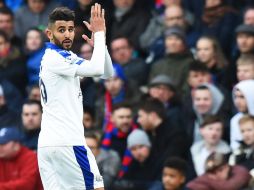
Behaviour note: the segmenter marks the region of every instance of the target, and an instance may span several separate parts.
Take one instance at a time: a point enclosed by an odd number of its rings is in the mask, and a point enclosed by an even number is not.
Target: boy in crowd
[[[223,122],[218,116],[214,115],[210,115],[206,117],[205,117],[204,121],[201,125],[200,128],[200,132],[203,138],[203,140],[194,143],[191,148],[191,153],[192,159],[196,173],[198,176],[204,174],[205,172],[205,162],[207,158],[212,152],[217,151],[215,152],[226,154],[230,152],[230,148],[228,144],[224,141],[223,142],[222,137],[224,126]]]
[[[246,80],[250,79],[254,79],[254,55],[250,54],[245,54],[247,55],[242,55],[237,61],[237,77],[238,81]]]
[[[241,143],[240,147],[234,151],[230,157],[229,163],[232,165],[239,164],[243,165],[249,170],[251,174],[254,172],[254,126],[254,116],[246,115],[239,120],[239,123],[240,129],[243,139],[243,140]]]
[[[183,187],[186,180],[187,165],[186,161],[180,158],[176,157],[172,157],[167,160],[164,165],[162,174],[163,190],[185,190],[185,188]]]

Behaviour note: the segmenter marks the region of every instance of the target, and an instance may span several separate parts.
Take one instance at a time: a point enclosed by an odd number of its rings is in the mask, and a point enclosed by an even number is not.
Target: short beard
[[[63,45],[63,42],[61,42],[54,36],[56,35],[53,35],[53,39],[55,44],[56,45],[62,49],[69,50],[71,49],[71,45],[69,48],[65,48]]]

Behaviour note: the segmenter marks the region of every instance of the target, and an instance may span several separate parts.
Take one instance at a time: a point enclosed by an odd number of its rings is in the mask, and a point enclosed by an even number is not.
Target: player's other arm
[[[99,31],[94,33],[94,48],[92,56],[90,61],[85,60],[84,62],[77,66],[76,75],[79,76],[83,77],[96,76],[102,76],[104,73],[104,67],[106,58],[105,56],[106,50],[105,39],[105,35],[104,31]]]
[[[88,29],[92,32],[92,36],[90,40],[86,35],[81,36],[92,46],[94,46],[93,54],[91,59],[90,61],[86,61],[78,67],[76,74],[83,77],[84,76],[100,76],[103,78],[108,78],[112,76],[114,72],[111,59],[105,44],[106,44],[105,35],[106,31],[105,20],[104,14],[105,15],[104,9],[103,8],[102,10],[100,5],[96,3],[95,6],[92,6],[91,11],[91,20],[90,18],[91,23],[89,24],[88,22],[84,22]]]

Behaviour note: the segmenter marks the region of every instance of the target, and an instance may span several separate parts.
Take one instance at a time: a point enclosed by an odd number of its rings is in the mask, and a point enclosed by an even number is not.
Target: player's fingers
[[[87,35],[83,34],[82,37],[85,41],[90,41],[89,37]]]
[[[92,20],[95,16],[95,6],[92,6],[91,9],[91,18]]]
[[[91,26],[87,21],[83,21],[83,22],[86,26],[88,29],[89,30],[91,31]]]
[[[103,8],[101,12],[103,14],[101,15],[104,20],[105,16],[105,10]]]
[[[96,14],[95,14],[97,18],[99,15],[99,4],[97,3],[95,3],[95,10]]]
[[[101,6],[102,5],[98,4],[98,9],[97,7],[98,13],[98,17],[101,18],[102,14]]]

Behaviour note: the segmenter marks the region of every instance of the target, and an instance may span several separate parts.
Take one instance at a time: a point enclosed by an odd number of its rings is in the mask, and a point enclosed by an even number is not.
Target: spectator
[[[112,184],[115,179],[120,168],[121,161],[119,155],[113,150],[105,150],[101,148],[100,147],[100,138],[95,133],[89,132],[85,134],[86,143],[93,153],[97,162],[99,170],[100,170],[102,177],[103,175],[104,186],[106,190],[111,190],[112,188]]]
[[[92,46],[85,42],[85,43],[82,44],[80,48],[80,57],[81,57],[87,60],[90,60],[92,56],[93,48]]]
[[[232,50],[231,48],[233,44],[232,44],[234,37],[234,33],[232,33],[236,26],[237,15],[237,11],[232,8],[225,0],[215,0],[217,1],[209,0],[205,0],[205,4],[203,8],[203,13],[201,16],[196,18],[200,18],[197,22],[196,32],[200,33],[200,35],[209,35],[213,36],[217,38],[222,48],[222,49],[226,55],[229,55]]]
[[[246,54],[239,57],[237,61],[237,78],[239,82],[245,80],[254,79],[254,55],[250,54]]]
[[[91,36],[91,33],[84,24],[83,21],[89,21],[90,19],[90,14],[91,6],[94,4],[95,0],[78,0],[76,8],[74,9],[75,15],[75,35],[74,42],[72,48],[73,51],[77,53],[81,47],[84,42],[82,38],[82,34],[84,34],[88,36]]]
[[[236,35],[237,45],[239,49],[240,53],[240,55],[244,54],[253,53],[254,51],[254,26],[248,25],[246,25],[242,24],[244,25],[239,25],[236,29]]]
[[[95,82],[94,78],[88,77],[83,77],[85,78],[81,79],[81,83],[80,85],[83,97],[83,106],[89,107],[93,107],[95,106],[97,89],[99,85],[97,86]],[[86,42],[82,44],[80,48],[80,57],[81,57],[87,60],[90,60],[92,55],[93,49],[93,47],[88,44]]]
[[[185,180],[186,182],[187,170],[187,165],[186,161],[178,157],[173,157],[166,160],[166,162],[164,164],[162,175],[163,188],[159,190],[187,190],[184,188]]]
[[[31,100],[35,100],[40,102],[41,100],[40,90],[39,85],[33,85],[29,87],[28,88],[28,99]]]
[[[139,44],[139,37],[144,30],[149,21],[150,17],[150,13],[140,8],[138,8],[137,3],[138,0],[128,0],[124,1],[120,0],[113,0],[114,6],[113,10],[109,11],[110,15],[108,21],[109,19],[109,29],[107,33],[108,35],[108,40],[110,41],[119,35],[128,36],[130,40],[134,47],[134,49],[139,50],[140,45]],[[137,25],[137,21],[139,21],[138,23]]]
[[[105,125],[109,122],[110,116],[112,112],[112,106],[115,104],[123,102],[127,102],[132,106],[133,106],[135,112],[135,107],[137,104],[140,98],[140,94],[141,94],[138,90],[134,90],[135,88],[127,79],[123,70],[121,66],[117,64],[113,65],[115,73],[113,77],[104,81],[105,93],[101,93],[104,94],[98,98],[96,102],[96,118],[97,126],[105,128]]]
[[[55,8],[59,5],[59,4],[52,0],[27,0],[27,3],[23,6],[18,9],[15,13],[15,32],[19,37],[24,38],[25,35],[29,28],[33,27],[37,27],[41,29],[41,30],[45,30],[47,26],[48,18],[49,13]]]
[[[43,190],[42,185],[40,179],[39,171],[38,167],[36,154],[30,150],[20,144],[20,133],[18,129],[14,127],[8,127],[0,129],[0,189],[4,190],[8,189],[12,190],[16,189],[33,190]]]
[[[242,165],[246,167],[250,172],[251,175],[254,168],[254,116],[246,115],[239,120],[239,124],[241,132],[243,139],[239,148],[234,151],[233,152],[230,157],[229,163],[232,165]],[[253,174],[252,177],[253,179]]]
[[[196,55],[198,60],[202,63],[206,65],[210,72],[213,76],[213,81],[218,83],[222,83],[224,75],[225,75],[225,69],[228,64],[228,63],[218,42],[215,37],[207,36],[201,36],[197,42],[196,47],[197,52]]]
[[[251,25],[254,26],[254,7],[247,7],[244,13],[244,19],[243,23],[247,25]]]
[[[165,75],[158,75],[150,81],[149,85],[149,89],[148,92],[150,97],[157,99],[162,102],[165,108],[166,108],[167,116],[170,120],[174,122],[174,126],[182,126],[181,109],[181,104],[179,96],[176,90],[175,84],[173,80],[167,76]]]
[[[157,159],[157,163],[162,163],[168,158],[172,156],[179,156],[183,158],[187,157],[189,145],[188,137],[186,139],[186,135],[182,128],[176,127],[171,125],[171,123],[167,120],[166,116],[166,112],[164,107],[162,103],[158,100],[154,99],[149,99],[143,102],[142,102],[138,110],[138,116],[137,120],[143,129],[148,133],[151,144],[152,142],[151,154],[156,155]]]
[[[23,104],[22,115],[23,132],[22,143],[27,147],[32,150],[36,151],[37,149],[38,139],[41,127],[42,108],[40,102],[39,102],[35,100],[29,100]]]
[[[97,129],[95,125],[95,111],[92,107],[88,106],[83,106],[83,124],[85,132],[85,133],[89,131],[93,131],[93,130]]]
[[[105,150],[111,149],[115,150],[119,155],[121,159],[125,156],[126,151],[127,147],[127,138],[131,131],[138,127],[133,123],[132,117],[133,115],[132,109],[127,103],[123,102],[122,103],[116,104],[113,107],[112,116],[111,114],[110,122],[108,122],[106,126],[105,131],[102,142],[102,148],[107,149]]]
[[[14,15],[12,11],[7,7],[1,7],[0,10],[0,30],[3,30],[7,35],[10,40],[11,45],[18,47],[21,51],[22,47],[22,41],[16,34],[15,36],[14,27]]]
[[[152,65],[150,74],[149,78],[150,80],[156,76],[160,74],[164,74],[174,79],[175,81],[175,85],[177,86],[177,90],[181,91],[187,84],[186,83],[189,65],[193,60],[193,58],[191,54],[188,50],[185,41],[186,36],[185,35],[183,31],[183,30],[178,27],[174,27],[169,29],[165,32],[165,43],[166,53],[163,58],[162,58],[157,61]]]
[[[27,54],[28,58],[26,63],[28,78],[28,85],[31,86],[29,85],[39,84],[39,78],[40,64],[43,56],[45,52],[46,47],[44,44],[44,36],[42,32],[38,29],[36,28],[32,28],[27,31],[25,39],[25,51]]]
[[[231,109],[230,105],[227,101],[222,93],[216,86],[212,84],[204,83],[199,86],[195,89],[193,93],[192,100],[193,104],[192,105],[194,112],[195,113],[190,113],[186,117],[185,123],[186,129],[186,130],[190,138],[192,143],[200,141],[202,139],[201,135],[199,131],[200,126],[203,122],[205,116],[210,115],[221,115],[224,119],[225,125],[225,131],[227,131],[228,130],[229,120],[231,116]]]
[[[228,161],[225,155],[218,153],[213,153],[207,158],[205,166],[206,168],[206,172],[204,175],[200,176],[187,184],[187,187],[192,190],[212,190],[216,189],[231,190],[238,190],[243,188],[247,186],[250,177],[247,170],[243,167],[239,166],[234,166],[232,167],[228,165],[227,161]]]
[[[177,26],[184,28],[186,28],[186,24],[184,16],[184,10],[178,5],[170,5],[165,8],[164,13],[163,15],[158,15],[154,17],[150,20],[149,24],[146,29],[140,37],[140,43],[141,47],[149,51],[149,47],[151,47],[151,45],[155,43],[155,42],[159,37],[164,36],[165,29],[168,28],[178,25]]]
[[[116,181],[115,185],[115,189],[127,190],[132,190],[149,189],[149,187],[153,186],[153,185],[157,179],[158,181],[161,174],[161,170],[160,163],[157,163],[156,156],[151,154],[151,143],[148,136],[147,135],[144,131],[139,129],[135,129],[135,130],[131,132],[127,139],[127,144],[128,148],[131,152],[131,154],[133,158],[126,172],[120,180]],[[128,184],[129,187],[126,187],[125,184]]]
[[[110,46],[112,58],[114,62],[121,65],[128,80],[131,81],[137,85],[135,86],[141,86],[145,84],[146,84],[148,75],[148,68],[143,59],[139,58],[134,58],[134,48],[131,44],[131,43],[127,37],[120,36],[115,38],[111,41]]]
[[[6,126],[19,126],[20,124],[20,120],[18,115],[14,112],[9,109],[6,103],[6,99],[4,93],[4,91],[1,85],[0,86],[0,129]]]
[[[222,140],[222,136],[224,128],[224,124],[222,120],[217,116],[209,115],[211,116],[206,116],[203,122],[200,126],[200,132],[203,138],[203,140],[194,143],[191,148],[192,161],[193,161],[195,171],[198,176],[199,176],[205,173],[205,162],[209,155],[213,152],[215,152],[225,154],[229,154],[231,150],[229,146],[226,142]]]
[[[0,29],[0,59],[0,80],[1,80],[5,79],[9,81],[21,92],[24,97],[25,95],[25,89],[27,82],[26,68],[25,64],[25,60],[21,53],[19,49],[11,45],[7,35],[2,31]]]
[[[242,139],[242,137],[239,126],[239,122],[240,118],[242,118],[244,114],[254,115],[254,101],[253,99],[254,95],[253,91],[249,89],[254,89],[254,80],[245,80],[240,82],[234,87],[234,88],[232,93],[235,106],[238,112],[231,118],[230,123],[230,145],[232,150],[236,150],[239,146],[240,145],[239,143]]]

